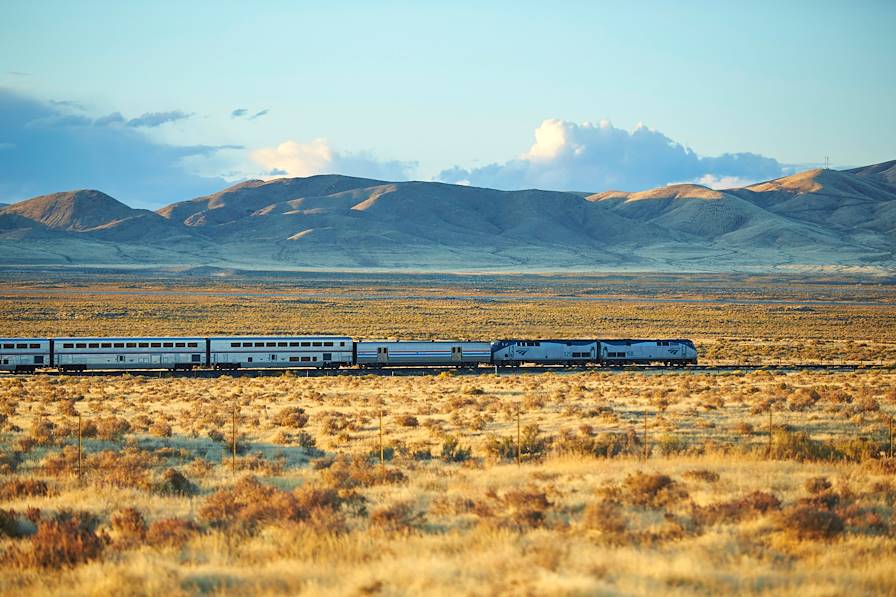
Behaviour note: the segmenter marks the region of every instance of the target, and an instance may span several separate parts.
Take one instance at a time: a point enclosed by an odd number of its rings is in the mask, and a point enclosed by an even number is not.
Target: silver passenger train
[[[474,367],[482,366],[515,367],[526,365],[589,366],[613,367],[627,365],[661,364],[668,366],[697,365],[697,351],[692,341],[685,339],[656,340],[638,339],[605,339],[501,340],[489,342],[454,341],[356,341],[349,336],[322,336],[133,337],[0,338],[0,371],[29,372],[45,369],[73,372],[89,370],[187,370],[205,368],[222,370],[241,369],[337,368],[355,366],[372,369],[399,367]]]

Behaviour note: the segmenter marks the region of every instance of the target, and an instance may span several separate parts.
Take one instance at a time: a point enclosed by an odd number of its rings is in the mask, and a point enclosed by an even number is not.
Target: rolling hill
[[[336,175],[244,181],[211,195],[169,205],[156,212],[134,209],[96,190],[81,190],[37,197],[0,209],[0,264],[30,264],[200,266],[268,269],[311,268],[394,268],[424,270],[699,270],[854,267],[890,270],[896,266],[896,161],[843,171],[812,170],[743,188],[716,190],[692,184],[680,184],[634,193],[610,191],[589,195],[538,190],[505,191],[431,182],[389,182]]]

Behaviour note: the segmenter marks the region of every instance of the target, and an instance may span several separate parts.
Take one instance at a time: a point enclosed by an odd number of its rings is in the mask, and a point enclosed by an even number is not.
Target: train
[[[76,372],[91,370],[291,369],[296,368],[334,369],[342,367],[357,367],[363,369],[381,369],[401,367],[439,367],[472,368],[484,366],[517,367],[528,365],[569,367],[611,367],[658,364],[671,367],[697,365],[698,357],[694,342],[686,339],[512,339],[489,341],[434,340],[430,341],[370,341],[335,335],[309,336],[243,336],[0,338],[0,372],[31,373],[41,370]]]

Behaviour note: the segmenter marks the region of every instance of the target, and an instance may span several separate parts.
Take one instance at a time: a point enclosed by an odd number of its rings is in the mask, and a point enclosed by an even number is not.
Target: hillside
[[[98,191],[75,191],[38,197],[0,209],[0,262],[8,264],[42,263],[206,266],[269,269],[294,268],[396,268],[430,270],[572,270],[605,269],[696,270],[843,267],[893,268],[896,245],[896,161],[846,171],[812,170],[739,189],[715,190],[688,183],[632,193],[611,191],[588,195],[538,190],[506,191],[430,182],[390,182],[335,175],[244,181],[214,194],[166,206],[157,212],[133,209]]]

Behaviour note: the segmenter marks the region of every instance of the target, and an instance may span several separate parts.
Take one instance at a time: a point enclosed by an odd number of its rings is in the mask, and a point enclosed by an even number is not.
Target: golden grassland
[[[896,304],[877,286],[855,292],[853,305],[797,300],[809,291],[761,287],[748,295],[787,300],[783,303],[719,303],[699,301],[725,294],[717,289],[703,295],[693,286],[659,296],[690,295],[692,302],[652,302],[643,288],[634,287],[625,300],[611,298],[623,289],[612,285],[602,289],[599,300],[580,287],[570,291],[570,296],[547,296],[552,287],[534,284],[521,288],[450,287],[442,293],[454,294],[455,298],[437,297],[432,287],[346,288],[329,285],[288,288],[242,283],[226,287],[210,283],[202,285],[156,284],[144,289],[111,282],[51,288],[35,284],[0,284],[0,335],[17,336],[111,335],[298,334],[334,333],[369,339],[388,338],[413,339],[458,338],[462,339],[640,337],[691,338],[696,342],[702,363],[743,364],[832,363],[896,364]],[[850,298],[828,289],[817,292],[838,299]]]
[[[896,402],[896,374],[882,371],[720,374],[596,372],[513,375],[364,376],[304,377],[299,374],[254,378],[0,377],[3,454],[0,488],[0,591],[7,594],[103,594],[277,593],[339,594],[453,593],[492,594],[671,593],[891,594],[896,591],[896,530],[893,525],[896,463],[888,454]],[[80,480],[77,442],[79,413],[83,440]]]

